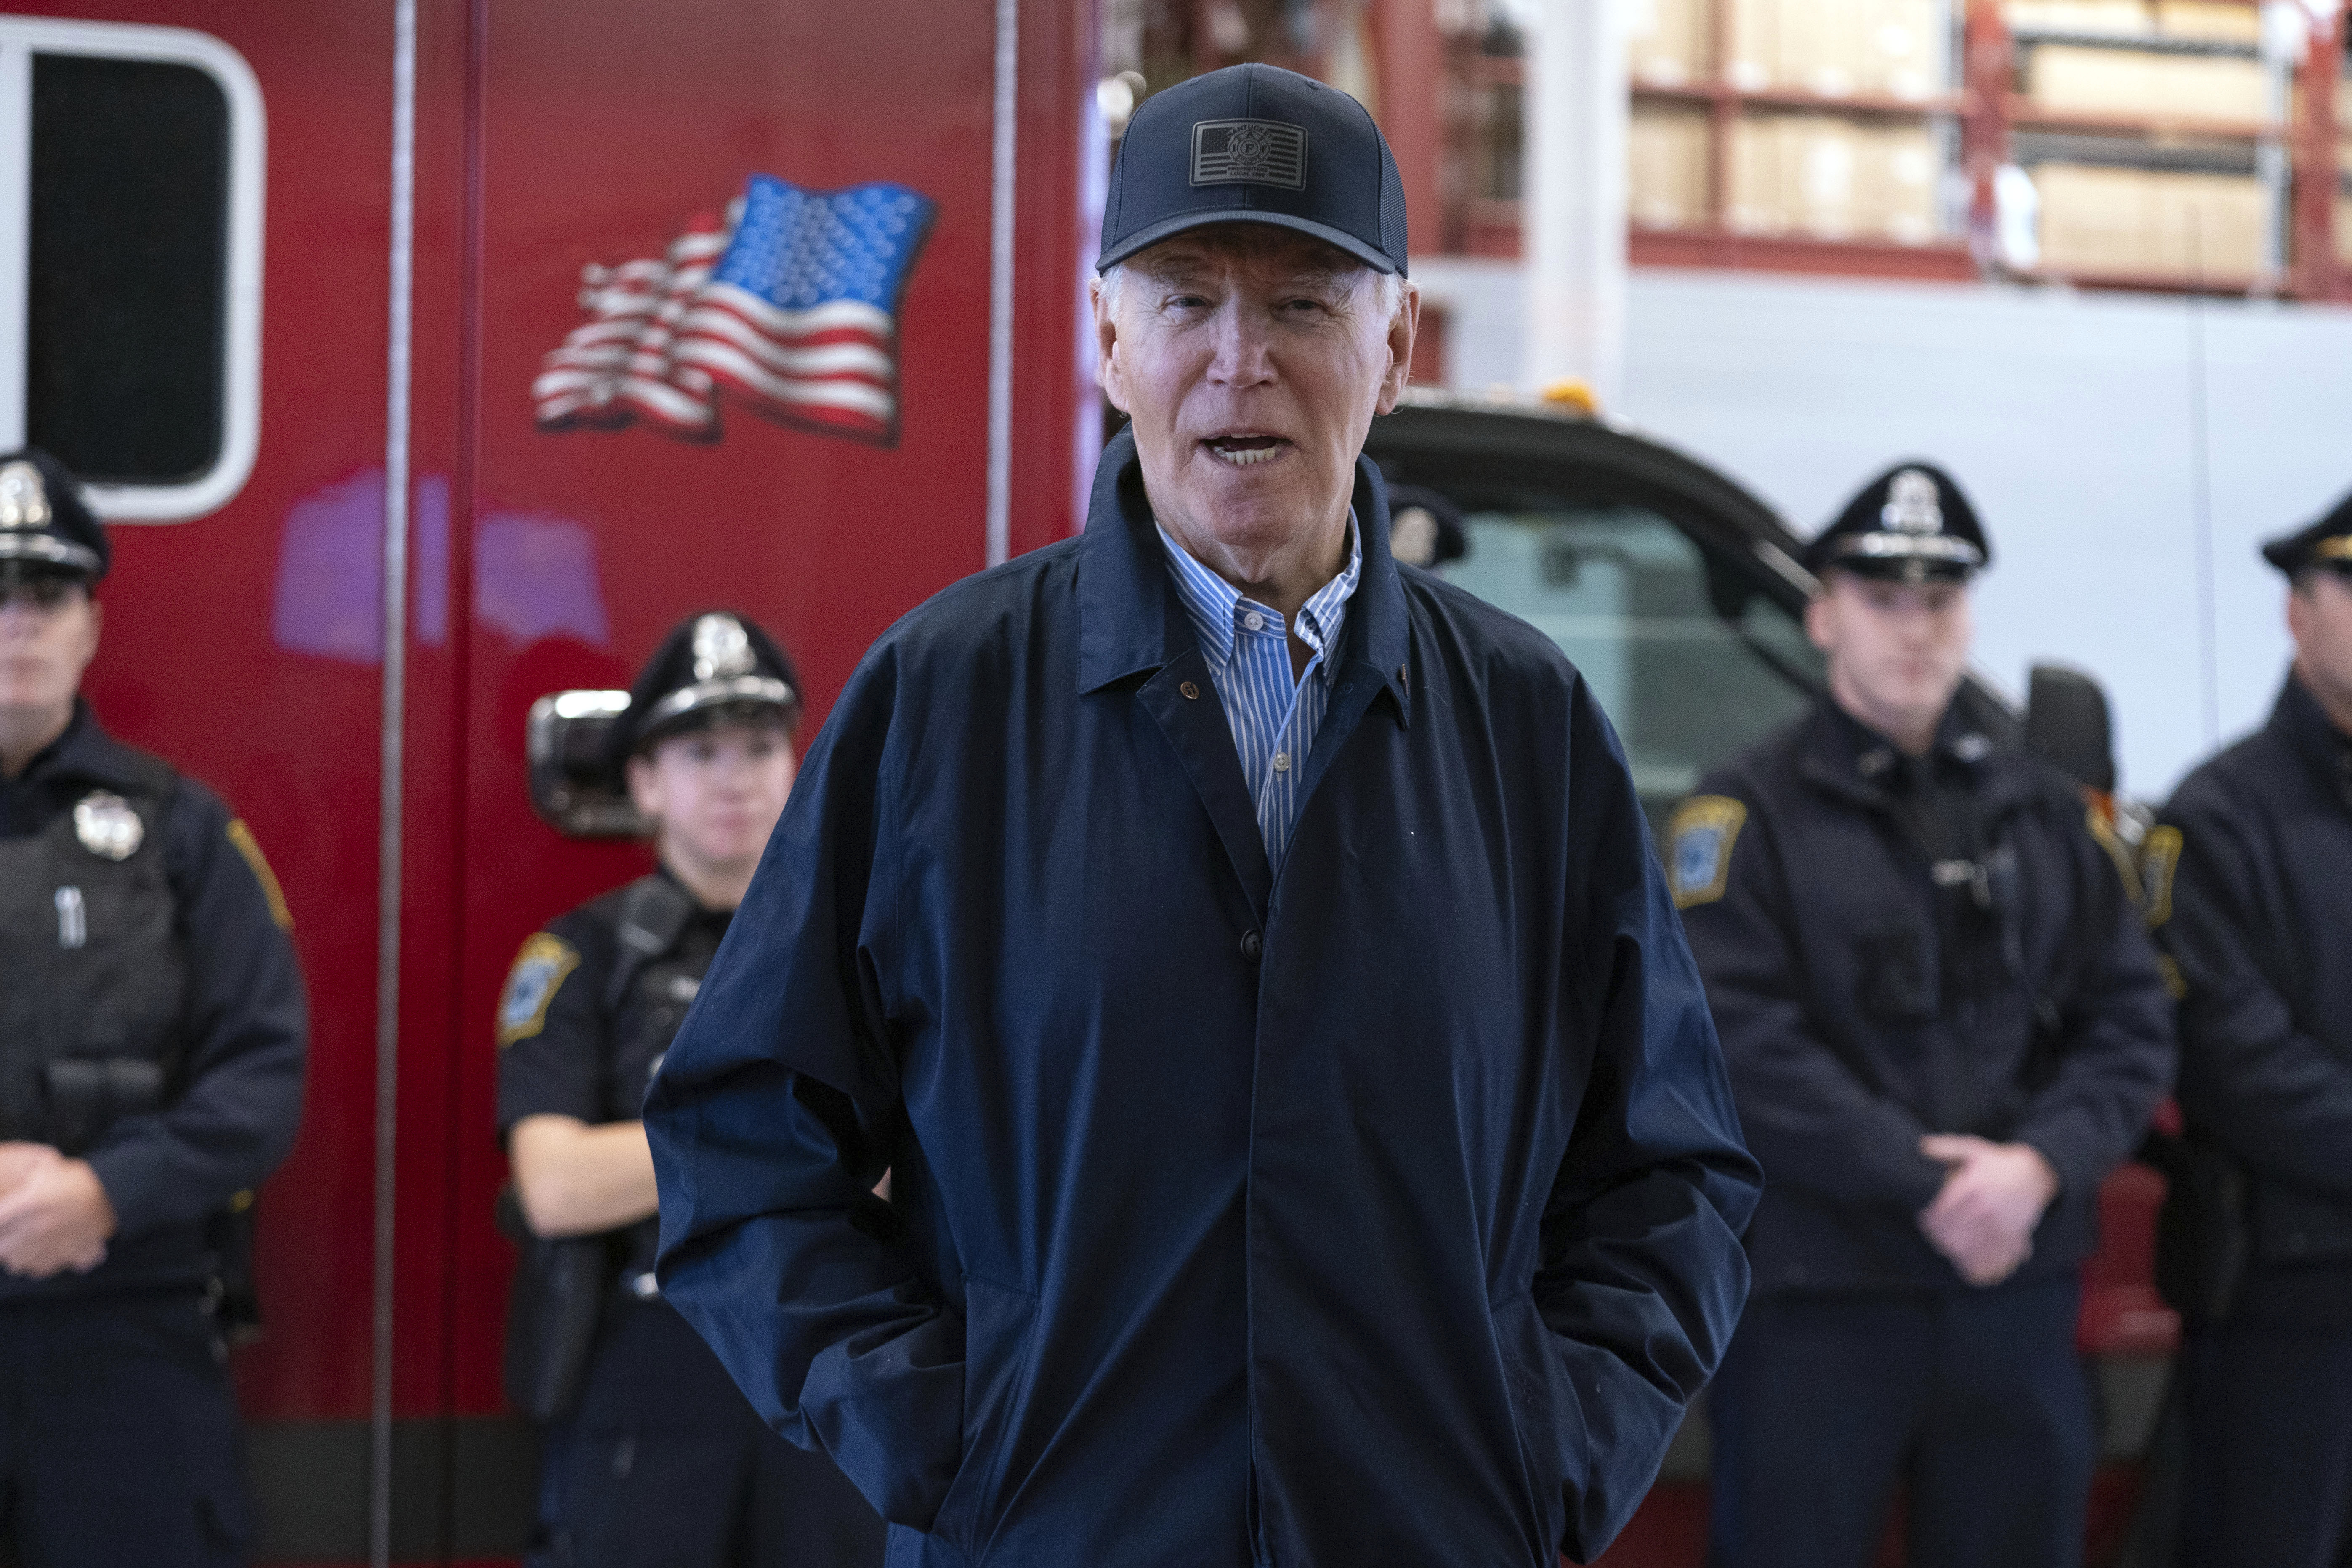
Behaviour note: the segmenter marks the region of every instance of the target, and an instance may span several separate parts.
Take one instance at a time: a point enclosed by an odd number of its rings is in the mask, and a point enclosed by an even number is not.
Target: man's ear
[[[1417,285],[1405,280],[1398,308],[1388,325],[1387,341],[1391,360],[1383,376],[1377,411],[1382,414],[1393,411],[1409,380],[1413,343],[1416,338],[1421,298]]]
[[[1123,368],[1116,354],[1118,337],[1117,324],[1107,300],[1103,279],[1097,277],[1089,281],[1089,300],[1093,311],[1097,358],[1097,381],[1107,399],[1122,413],[1130,412],[1123,383]]]

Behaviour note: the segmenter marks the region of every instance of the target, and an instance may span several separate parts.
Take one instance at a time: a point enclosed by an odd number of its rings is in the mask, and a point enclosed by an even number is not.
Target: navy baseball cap
[[[1146,247],[1193,227],[1233,222],[1264,223],[1314,236],[1384,273],[1406,273],[1407,227],[1403,188],[1393,156],[1370,114],[1349,94],[1272,65],[1253,63],[1225,68],[1182,82],[1146,100],[1129,121],[1109,183],[1097,272],[1105,271]]]

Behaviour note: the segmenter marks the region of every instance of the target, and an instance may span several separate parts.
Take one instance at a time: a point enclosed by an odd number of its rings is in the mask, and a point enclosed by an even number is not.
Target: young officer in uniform
[[[307,1029],[305,1001],[283,900],[252,835],[205,786],[108,736],[78,689],[99,643],[101,608],[91,595],[110,563],[110,543],[65,468],[43,453],[0,457],[0,1561],[57,1568],[242,1564],[249,1531],[234,1403],[225,1367],[215,1224],[280,1162],[300,1118]]]
[[[523,943],[500,1003],[499,1117],[525,1219],[544,1238],[612,1234],[616,1259],[576,1413],[547,1433],[540,1563],[621,1568],[850,1568],[881,1562],[884,1525],[827,1459],[790,1445],[767,1428],[691,1327],[660,1297],[652,1274],[657,1232],[655,1177],[639,1110],[646,1089],[729,925],[791,788],[801,698],[789,659],[757,625],[718,612],[690,617],[673,631],[639,676],[616,731],[616,763],[640,811],[654,824],[657,870],[562,916]]]
[[[1822,586],[1806,627],[1827,658],[1829,691],[1813,713],[1710,777],[1669,821],[1669,873],[1719,1027],[1744,1128],[1768,1180],[1748,1241],[1755,1290],[1714,1385],[1713,1561],[1718,1567],[1864,1568],[1874,1554],[1897,1482],[1909,1484],[1910,1564],[2024,1568],[2080,1562],[2095,1434],[2074,1342],[2078,1266],[2091,1248],[2101,1178],[2133,1148],[2170,1074],[2169,1006],[2147,936],[2070,781],[2021,749],[1997,745],[1958,702],[1971,639],[1969,581],[1990,556],[1977,516],[1948,475],[1915,462],[1874,479],[1806,552]]]
[[[2352,958],[2346,942],[2352,927],[2352,497],[2315,524],[2263,546],[2263,556],[2290,579],[2286,616],[2294,663],[2266,726],[2189,774],[2151,833],[2144,861],[2151,920],[2183,985],[2179,1098],[2193,1146],[2214,1152],[2246,1193],[2200,1231],[2210,1313],[2190,1315],[2181,1365],[2189,1426],[2181,1561],[2203,1568],[2337,1568],[2352,1552]]]

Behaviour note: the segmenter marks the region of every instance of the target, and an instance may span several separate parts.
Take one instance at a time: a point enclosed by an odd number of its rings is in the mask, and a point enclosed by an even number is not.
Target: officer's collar
[[[1153,671],[1197,649],[1197,640],[1176,593],[1144,487],[1131,426],[1108,442],[1098,462],[1079,560],[1079,691],[1084,695],[1139,673]],[[1410,718],[1409,626],[1402,583],[1389,547],[1390,517],[1385,488],[1376,467],[1360,453],[1352,500],[1362,556],[1361,574],[1342,632],[1341,665],[1364,664],[1391,694],[1402,720]]]
[[[79,780],[127,792],[140,789],[146,780],[131,752],[105,731],[86,700],[77,696],[72,718],[60,735],[33,759],[13,783],[21,784],[51,780]]]
[[[1879,780],[1894,775],[1906,753],[1882,732],[1839,705],[1833,698],[1823,698],[1823,705],[1834,717],[1835,726],[1843,738],[1856,773],[1865,779]],[[1961,712],[1957,696],[1937,723],[1927,754],[1919,760],[1949,761],[1972,767],[1983,762],[1995,750],[1992,742]]]
[[[656,852],[654,874],[672,886],[688,903],[690,920],[714,921],[723,926],[730,921],[736,911],[734,908],[716,909],[703,902],[698,896]]]
[[[1804,752],[1804,771],[1813,780],[1841,794],[1871,802],[1883,802],[1897,784],[1906,754],[1873,727],[1849,713],[1825,692],[1820,700]],[[1994,743],[1967,717],[1957,696],[1938,724],[1928,756],[1938,763],[1965,765],[1972,773],[1997,752]]]
[[[2299,675],[2290,670],[2268,725],[2317,771],[2329,789],[2352,805],[2352,738],[2337,728]]]

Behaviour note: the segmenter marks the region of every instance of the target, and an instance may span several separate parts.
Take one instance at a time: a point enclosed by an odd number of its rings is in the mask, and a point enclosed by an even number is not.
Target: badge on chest
[[[122,862],[137,852],[143,841],[144,826],[138,814],[121,795],[96,790],[81,799],[73,808],[73,822],[77,837],[85,849],[110,862]]]

